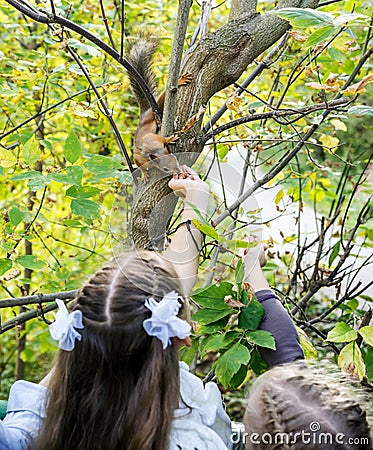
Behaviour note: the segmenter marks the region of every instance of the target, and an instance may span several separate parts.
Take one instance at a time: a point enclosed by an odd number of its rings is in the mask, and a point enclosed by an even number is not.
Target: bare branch
[[[64,300],[69,299],[74,297],[78,294],[79,290],[72,290],[68,291],[65,291],[53,293],[45,294],[41,293],[39,294],[20,297],[8,299],[0,299],[0,308],[14,307],[19,306],[23,306],[33,304],[38,304],[55,301],[56,299],[60,299]]]
[[[108,45],[88,30],[65,18],[57,15],[43,13],[34,10],[32,6],[28,5],[25,1],[11,0],[6,0],[9,4],[22,13],[37,22],[47,24],[58,24],[75,32],[89,40],[115,59],[119,63],[129,71],[137,80],[148,100],[153,110],[156,117],[161,121],[161,115],[157,103],[143,78],[133,66],[129,63],[127,59],[122,56],[113,48]]]

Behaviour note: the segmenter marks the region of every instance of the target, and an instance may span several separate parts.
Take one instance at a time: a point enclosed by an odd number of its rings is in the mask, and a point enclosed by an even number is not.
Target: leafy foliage
[[[275,53],[240,96],[232,86],[214,96],[209,103],[203,126],[225,102],[228,109],[217,125],[232,125],[205,145],[204,155],[223,164],[232,158],[243,180],[248,176],[245,168],[250,167],[253,186],[259,179],[272,197],[269,203],[275,207],[271,217],[261,217],[268,204],[228,214],[221,222],[214,221],[229,204],[224,186],[227,180],[219,178],[223,193],[216,195],[211,211],[212,222],[201,220],[194,223],[206,236],[201,272],[206,269],[206,287],[195,293],[193,299],[200,307],[194,317],[199,326],[192,348],[183,354],[188,363],[196,356],[213,368],[220,382],[232,389],[241,385],[251,372],[260,373],[266,369],[258,351],[258,346],[273,348],[273,338],[257,329],[263,314],[262,306],[242,286],[243,276],[242,265],[232,271],[232,258],[249,245],[242,238],[250,232],[250,226],[260,223],[270,248],[266,273],[272,285],[282,293],[282,299],[298,324],[303,348],[308,356],[330,356],[331,350],[341,366],[371,381],[373,377],[373,351],[370,325],[359,327],[372,299],[358,283],[358,275],[372,261],[367,253],[373,244],[370,203],[372,170],[372,79],[363,60],[371,37],[369,1],[360,1],[330,4],[316,10],[284,8],[272,13],[289,21],[293,26]],[[85,38],[60,27],[34,23],[4,2],[0,7],[1,60],[0,93],[1,110],[0,159],[0,283],[6,297],[74,289],[112,254],[112,247],[127,240],[126,230],[119,237],[115,227],[128,219],[131,208],[132,179],[119,151],[114,133],[84,74],[85,69],[111,113],[129,153],[139,113],[122,66]],[[151,1],[125,4],[125,20],[122,27],[120,5],[116,2],[105,2],[105,9],[113,40],[120,51],[121,40],[130,40],[141,25],[161,40],[155,64],[160,88],[165,84],[177,7],[174,1]],[[38,380],[46,369],[55,349],[41,320],[35,320],[2,334],[1,375],[1,395],[5,397],[13,379],[16,361],[25,361],[25,377]],[[83,3],[55,1],[58,14],[88,29],[103,41],[108,40],[99,4],[90,0]],[[209,23],[211,32],[227,21],[229,10],[225,2],[213,10]],[[187,43],[193,38],[201,11],[196,1],[192,8],[187,29]],[[16,308],[2,308],[1,314],[2,325],[19,312]],[[284,216],[291,226],[276,232],[276,223]],[[252,64],[237,82],[242,82],[254,73]],[[299,151],[285,164],[281,165],[300,142]],[[117,208],[117,193],[123,192],[123,207]],[[16,354],[22,339],[26,337],[26,347]],[[78,54],[81,65],[73,58],[69,48]],[[315,221],[316,235],[306,227]],[[255,61],[258,69],[268,52]],[[313,218],[303,216],[306,210],[314,212]],[[273,4],[262,3],[263,13]],[[201,170],[210,173],[209,168],[201,164]],[[210,267],[214,250],[217,256]]]

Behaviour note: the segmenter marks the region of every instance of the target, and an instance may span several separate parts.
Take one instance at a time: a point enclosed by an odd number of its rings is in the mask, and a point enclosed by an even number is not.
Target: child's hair
[[[154,252],[146,251],[129,252],[110,262],[97,272],[81,290],[71,309],[82,311],[84,328],[80,332],[82,336],[72,351],[59,351],[50,390],[45,421],[36,446],[37,450],[116,450],[121,449],[164,450],[167,446],[174,409],[179,405],[179,370],[177,349],[171,344],[164,351],[161,341],[148,335],[143,328],[143,321],[152,314],[144,305],[145,299],[152,297],[159,302],[167,292],[175,290],[182,296],[181,286],[174,268]],[[185,301],[179,312],[179,316],[185,317],[187,306]]]
[[[303,363],[296,362],[273,368],[259,377],[252,386],[244,419],[245,427],[245,444],[247,450],[261,449],[270,450],[278,449],[285,450],[289,449],[294,450],[341,450],[346,449],[363,450],[372,449],[371,442],[366,414],[359,404],[364,402],[363,397],[358,395],[357,390],[352,391],[344,379],[335,375],[331,376],[327,368],[309,368]]]

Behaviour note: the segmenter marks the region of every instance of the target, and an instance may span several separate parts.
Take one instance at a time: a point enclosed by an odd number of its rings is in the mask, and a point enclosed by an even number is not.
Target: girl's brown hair
[[[258,378],[252,387],[244,419],[245,427],[245,442],[247,450],[272,450],[276,449],[287,450],[367,450],[372,449],[372,445],[366,413],[360,405],[366,403],[362,392],[356,388],[352,389],[347,380],[336,373],[330,376],[334,369],[330,366],[308,367],[303,363],[296,362],[273,368]]]
[[[76,341],[74,350],[70,352],[59,350],[53,378],[51,382],[46,417],[36,448],[40,450],[165,450],[168,446],[168,441],[174,409],[179,405],[179,371],[177,350],[170,344],[164,351],[159,340],[148,335],[143,328],[143,321],[152,314],[144,305],[145,299],[152,297],[159,302],[166,293],[174,290],[182,295],[180,284],[174,268],[154,252],[142,251],[128,253],[112,261],[95,274],[80,292],[72,309],[82,311],[84,328],[80,331],[82,335],[81,341]]]

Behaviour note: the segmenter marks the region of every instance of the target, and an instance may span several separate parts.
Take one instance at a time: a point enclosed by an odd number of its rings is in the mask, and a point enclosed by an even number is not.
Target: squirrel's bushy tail
[[[127,57],[130,63],[131,63],[144,79],[146,83],[153,95],[157,94],[157,88],[155,80],[155,75],[152,69],[152,59],[158,45],[158,40],[152,37],[146,36],[142,36],[137,38],[136,38],[129,44],[127,52],[128,53]],[[140,107],[140,113],[142,116],[144,112],[150,108],[150,105],[137,80],[133,74],[129,73],[129,77],[131,85],[137,100]]]

